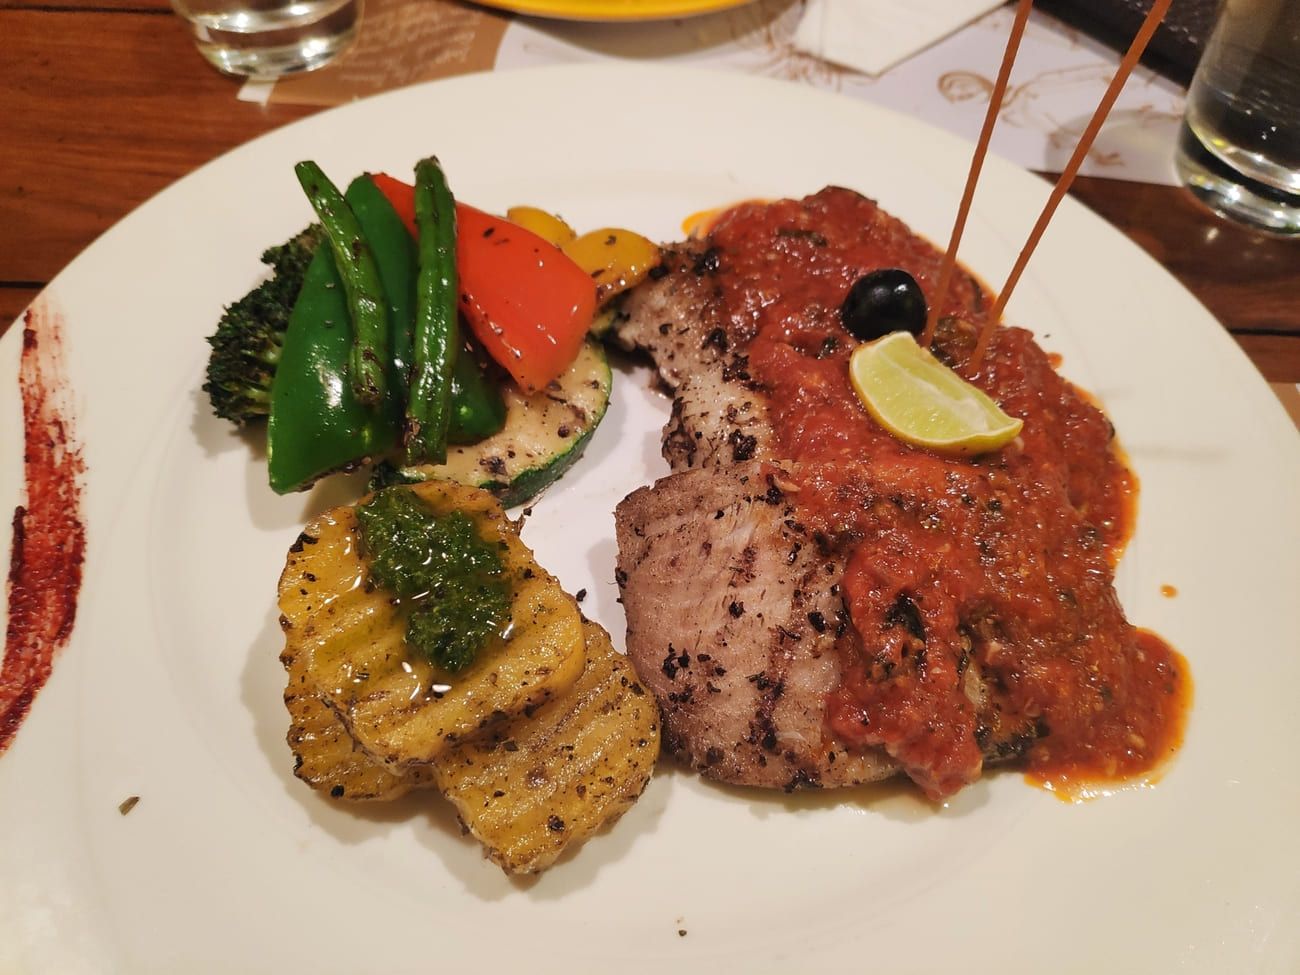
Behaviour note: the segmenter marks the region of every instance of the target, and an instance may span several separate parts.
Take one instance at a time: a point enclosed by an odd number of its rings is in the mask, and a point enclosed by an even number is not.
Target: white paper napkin
[[[808,0],[807,10],[795,33],[794,44],[798,49],[828,61],[876,76],[1002,4],[1003,0]]]

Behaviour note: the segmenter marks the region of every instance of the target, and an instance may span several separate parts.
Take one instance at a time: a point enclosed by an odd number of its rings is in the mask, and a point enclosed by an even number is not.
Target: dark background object
[[[1164,20],[1153,37],[1142,59],[1147,66],[1184,86],[1188,85],[1213,26],[1220,5],[1219,0],[1173,0]],[[1040,0],[1037,7],[1118,51],[1125,52],[1153,4],[1151,0]]]

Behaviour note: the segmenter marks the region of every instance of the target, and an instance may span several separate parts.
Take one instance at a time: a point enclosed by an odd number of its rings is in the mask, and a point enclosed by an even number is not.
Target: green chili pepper
[[[414,369],[408,397],[404,441],[409,463],[444,463],[451,416],[451,391],[454,361],[459,347],[456,278],[456,222],[454,201],[437,160],[431,157],[416,164],[415,208],[419,253],[413,351]]]
[[[389,400],[381,411],[368,408],[356,399],[348,379],[348,363],[352,341],[347,304],[331,248],[318,247],[308,269],[286,331],[281,356],[272,385],[267,437],[269,478],[272,489],[281,494],[304,489],[321,476],[387,454],[395,448],[401,416],[400,406]]]
[[[353,342],[349,356],[350,382],[354,395],[361,403],[377,407],[383,402],[387,389],[387,374],[390,361],[388,304],[375,260],[355,213],[315,162],[305,161],[295,165],[295,172],[325,230],[345,292],[352,322]]]

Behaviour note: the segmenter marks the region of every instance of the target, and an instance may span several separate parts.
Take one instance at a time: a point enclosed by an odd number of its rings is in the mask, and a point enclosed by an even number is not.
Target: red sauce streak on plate
[[[999,327],[973,381],[1025,424],[1021,436],[1006,448],[975,458],[950,457],[904,444],[871,420],[849,385],[847,361],[856,343],[839,321],[839,308],[854,280],[872,269],[901,266],[928,292],[937,280],[943,254],[872,202],[849,191],[832,188],[801,201],[740,205],[717,220],[709,239],[725,272],[717,277],[731,328],[744,342],[745,367],[764,390],[783,457],[804,465],[798,503],[809,524],[851,553],[840,588],[858,639],[841,642],[842,683],[827,699],[826,730],[849,747],[883,747],[932,798],[943,798],[979,777],[985,761],[1017,758],[1043,782],[1125,779],[1147,773],[1178,748],[1190,686],[1186,664],[1169,646],[1129,625],[1113,589],[1113,569],[1133,527],[1136,486],[1104,414],[1054,370],[1055,363],[1023,329]],[[933,350],[963,375],[991,303],[981,283],[960,271],[950,289]]]
[[[19,378],[23,410],[25,503],[15,508],[12,519],[13,537],[7,588],[8,612],[4,656],[0,668],[0,753],[12,742],[34,699],[50,675],[54,655],[67,643],[74,625],[85,551],[85,531],[81,502],[84,462],[66,403],[66,381],[63,374],[61,319],[43,302],[32,307],[25,316]]]

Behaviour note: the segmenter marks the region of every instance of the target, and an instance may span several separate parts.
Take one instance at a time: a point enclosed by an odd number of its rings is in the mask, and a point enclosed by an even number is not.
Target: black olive
[[[864,341],[874,340],[892,332],[905,331],[918,335],[924,330],[927,317],[927,307],[924,295],[915,279],[906,271],[896,268],[875,270],[864,275],[853,284],[841,307],[841,320],[846,329],[858,339]]]

